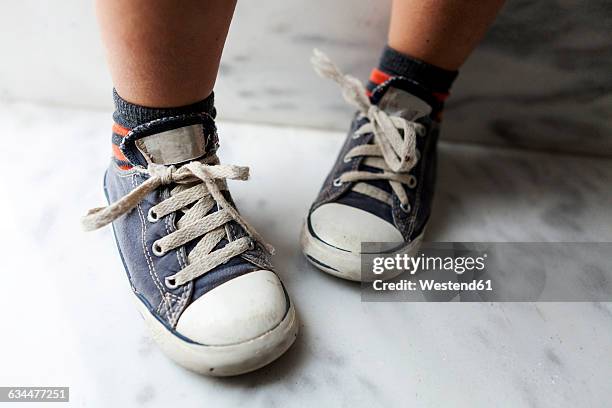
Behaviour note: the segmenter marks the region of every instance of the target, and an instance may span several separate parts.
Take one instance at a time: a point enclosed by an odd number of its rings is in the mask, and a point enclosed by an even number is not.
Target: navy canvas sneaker
[[[339,83],[345,100],[358,108],[345,143],[318,196],[312,206],[302,229],[301,240],[302,249],[308,260],[318,268],[335,276],[356,281],[370,280],[374,277],[361,274],[361,242],[402,243],[396,252],[415,254],[419,249],[430,213],[434,189],[438,130],[438,123],[430,118],[431,106],[430,96],[414,82],[402,77],[393,77],[378,85],[369,96],[359,80],[343,73],[322,53],[315,51],[313,63],[318,73]]]
[[[287,350],[294,341],[298,327],[294,306],[270,263],[269,256],[271,249],[237,211],[226,185],[226,179],[243,180],[248,179],[248,168],[220,164],[216,154],[218,140],[213,118],[207,113],[182,115],[155,120],[130,129],[118,124],[113,127],[114,158],[104,177],[104,190],[110,203],[109,207],[92,209],[82,220],[86,229],[96,229],[112,222],[118,248],[140,311],[155,340],[166,354],[181,365],[196,372],[213,375],[236,375],[256,369],[274,360]]]

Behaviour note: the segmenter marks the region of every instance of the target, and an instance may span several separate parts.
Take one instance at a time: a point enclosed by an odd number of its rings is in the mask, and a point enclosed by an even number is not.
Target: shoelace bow
[[[166,285],[170,288],[174,288],[190,281],[206,273],[215,267],[254,247],[253,239],[258,242],[270,253],[274,252],[273,247],[265,242],[262,238],[224,197],[221,190],[226,188],[226,179],[247,180],[249,176],[249,167],[216,164],[212,165],[199,162],[191,162],[180,167],[149,164],[147,169],[135,168],[142,173],[150,176],[147,180],[119,200],[107,206],[91,209],[82,219],[82,225],[86,231],[99,229],[131,211],[150,193],[162,186],[176,185],[171,191],[170,197],[153,206],[147,216],[150,222],[156,222],[166,215],[180,210],[184,213],[178,221],[176,230],[155,242],[151,249],[155,255],[160,256],[197,238],[202,237],[189,253],[187,266],[175,274],[166,278]],[[225,224],[235,220],[247,233],[249,237],[243,237],[227,243],[224,247],[214,251],[215,246],[226,237]],[[207,215],[216,204],[219,210]]]
[[[388,180],[393,190],[398,197],[402,207],[405,211],[409,211],[409,201],[402,183],[413,189],[416,185],[416,178],[408,173],[417,163],[419,154],[416,147],[416,137],[425,133],[424,125],[409,121],[401,117],[388,114],[370,101],[363,83],[353,76],[345,74],[322,52],[315,49],[311,62],[316,72],[322,77],[332,79],[340,85],[344,99],[350,104],[356,107],[363,116],[369,120],[354,133],[355,138],[367,133],[374,133],[374,143],[356,146],[347,153],[343,160],[347,161],[357,156],[366,156],[365,165],[379,169],[383,173],[377,173],[363,170],[344,172],[334,183],[356,182],[353,190],[387,203],[391,206],[392,200],[391,195],[385,191],[366,183],[358,183],[365,180]]]

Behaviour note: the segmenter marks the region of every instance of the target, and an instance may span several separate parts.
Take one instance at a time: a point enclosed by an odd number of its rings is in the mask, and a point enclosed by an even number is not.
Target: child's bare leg
[[[121,97],[131,103],[153,107],[173,107],[191,104],[204,99],[211,93],[216,79],[220,59],[235,5],[235,0],[181,0],[97,0],[97,11],[115,88]]]
[[[482,38],[503,4],[505,0],[471,0],[465,1],[443,0],[393,0],[388,40],[389,46],[400,52],[447,70],[457,70],[464,62]]]

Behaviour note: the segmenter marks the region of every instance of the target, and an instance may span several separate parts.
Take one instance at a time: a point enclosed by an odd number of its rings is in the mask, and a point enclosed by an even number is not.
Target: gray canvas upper
[[[171,329],[175,326],[183,310],[196,299],[222,283],[249,272],[262,269],[272,270],[268,255],[259,244],[241,255],[235,257],[185,285],[170,289],[165,283],[165,278],[177,273],[188,265],[187,256],[196,244],[198,239],[170,251],[162,256],[155,255],[152,250],[152,246],[155,241],[175,231],[180,212],[171,213],[156,222],[151,222],[147,216],[151,207],[170,197],[171,186],[163,186],[148,195],[132,211],[112,222],[117,244],[133,290],[152,312]],[[198,128],[200,132],[186,132],[204,139],[194,142],[194,146],[199,146],[205,149],[205,156],[215,154],[218,144],[215,126],[212,118],[206,114],[189,114],[155,120],[134,128],[121,142],[121,150],[133,167],[126,170],[120,168],[116,162],[112,161],[104,177],[104,188],[109,202],[115,202],[150,178],[138,170],[146,167],[148,158],[139,147],[139,140],[177,128]],[[225,224],[226,238],[217,247],[222,247],[226,243],[246,235],[245,231],[234,221]],[[230,193],[226,189],[223,193],[228,201],[233,204]],[[194,153],[192,148],[184,153],[189,155]],[[210,213],[218,211],[216,206]]]

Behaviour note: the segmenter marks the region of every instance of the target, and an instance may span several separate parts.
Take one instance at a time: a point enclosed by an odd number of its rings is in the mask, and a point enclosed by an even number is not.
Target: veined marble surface
[[[179,368],[163,356],[149,338],[129,295],[130,290],[109,228],[93,233],[81,233],[78,217],[90,207],[103,204],[101,178],[110,153],[110,114],[76,109],[45,109],[23,104],[0,106],[3,134],[0,211],[4,216],[0,236],[4,255],[0,291],[2,334],[0,342],[0,385],[50,385],[71,387],[71,407],[139,406],[148,407],[229,407],[233,406],[288,407],[335,406],[362,407],[418,406],[423,407],[605,407],[612,401],[612,306],[608,304],[578,303],[501,304],[361,303],[358,286],[322,274],[306,263],[298,248],[298,232],[303,218],[343,140],[344,133],[220,122],[221,158],[226,163],[251,165],[251,182],[229,182],[239,207],[256,228],[277,248],[276,265],[298,307],[302,323],[300,336],[289,352],[278,361],[258,372],[231,379],[204,378]],[[531,153],[521,151],[441,144],[438,190],[428,240],[499,241],[610,241],[612,237],[611,188],[612,160]]]

